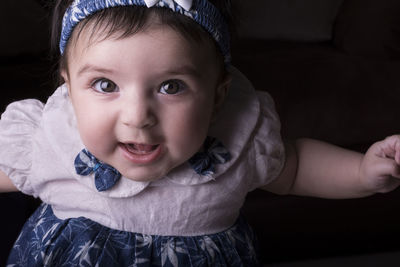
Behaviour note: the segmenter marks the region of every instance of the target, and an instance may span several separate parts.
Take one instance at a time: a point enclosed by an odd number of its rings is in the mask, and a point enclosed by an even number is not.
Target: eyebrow
[[[169,69],[161,72],[168,75],[188,75],[196,77],[201,77],[201,73],[194,67],[189,65],[184,65]],[[85,73],[95,72],[109,74],[113,74],[115,71],[111,69],[104,68],[89,64],[87,64],[83,66],[78,70],[78,76],[79,76]]]
[[[83,73],[92,72],[97,72],[101,73],[110,74],[114,73],[114,70],[105,68],[98,67],[90,64],[87,64],[83,66],[78,70],[78,76],[82,75]]]
[[[188,75],[198,77],[202,76],[196,68],[189,65],[183,65],[175,68],[167,69],[164,73],[171,75]]]

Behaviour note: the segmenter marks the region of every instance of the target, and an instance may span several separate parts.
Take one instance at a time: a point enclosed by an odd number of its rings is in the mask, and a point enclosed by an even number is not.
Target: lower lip
[[[120,148],[122,149],[123,156],[129,161],[136,164],[149,164],[157,160],[160,156],[162,152],[162,148],[161,145],[158,145],[157,148],[150,152],[145,154],[137,154],[133,153],[126,148],[124,144],[120,144]]]

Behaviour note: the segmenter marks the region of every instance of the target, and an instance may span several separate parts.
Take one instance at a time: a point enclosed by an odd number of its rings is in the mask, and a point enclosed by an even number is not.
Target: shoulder
[[[280,172],[284,161],[284,147],[281,139],[280,130],[280,121],[272,97],[266,92],[256,91],[249,80],[237,69],[232,68],[232,83],[230,89],[223,107],[218,115],[217,121],[211,126],[210,135],[222,141],[232,155],[231,161],[222,168],[224,172],[229,170],[232,167],[238,170],[242,168],[246,169],[250,191],[257,187],[264,185],[275,179]],[[237,175],[240,176],[240,170]]]

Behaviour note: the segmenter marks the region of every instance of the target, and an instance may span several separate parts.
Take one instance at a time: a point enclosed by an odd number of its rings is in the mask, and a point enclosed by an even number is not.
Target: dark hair
[[[202,27],[191,19],[182,15],[178,15],[172,11],[166,8],[148,8],[140,6],[128,6],[124,7],[115,7],[102,10],[90,16],[78,24],[76,28],[78,37],[84,27],[90,23],[94,30],[92,33],[93,35],[99,28],[104,29],[104,25],[107,25],[103,37],[107,38],[117,33],[119,38],[123,38],[136,33],[142,30],[148,21],[149,17],[155,14],[159,18],[162,23],[171,27],[179,32],[186,38],[191,41],[200,42],[210,37]],[[51,45],[53,57],[58,58],[58,85],[63,82],[59,72],[67,67],[67,57],[68,43],[65,54],[60,56],[59,47],[59,43],[61,32],[61,28],[63,16],[67,8],[72,4],[73,0],[56,0],[53,13],[51,37]],[[231,11],[231,0],[208,0],[218,8],[228,23],[232,33],[233,31],[233,17]],[[223,64],[223,59],[221,53],[221,64]]]

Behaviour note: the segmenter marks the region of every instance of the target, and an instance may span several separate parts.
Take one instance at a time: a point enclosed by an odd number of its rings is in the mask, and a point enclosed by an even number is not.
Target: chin
[[[149,174],[125,174],[121,173],[124,177],[134,181],[141,182],[149,182],[158,180],[165,176],[168,173],[162,174],[157,174],[153,173]]]
[[[120,171],[121,175],[131,180],[139,182],[149,182],[158,180],[163,178],[164,177],[175,168],[181,165],[180,161],[179,163],[173,164],[163,164],[163,166],[159,166],[162,164],[155,164],[151,166],[147,166],[137,167],[133,169],[129,169],[129,168],[125,171]]]

